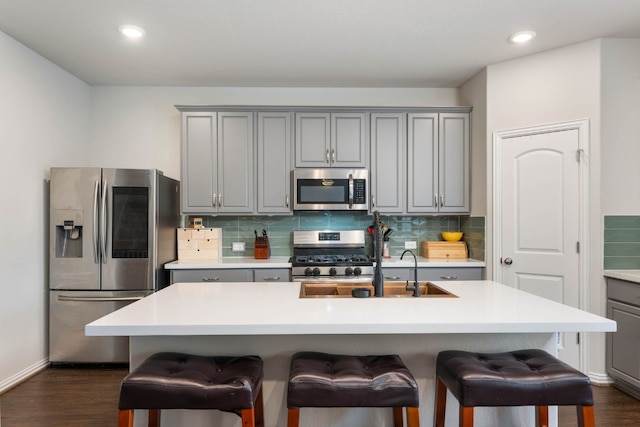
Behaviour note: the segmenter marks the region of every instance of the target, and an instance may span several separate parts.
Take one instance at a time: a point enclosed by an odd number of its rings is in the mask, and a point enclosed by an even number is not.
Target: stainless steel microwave
[[[368,210],[369,172],[364,169],[351,169],[327,168],[325,169],[294,169],[293,174],[293,191],[294,197],[293,210]]]

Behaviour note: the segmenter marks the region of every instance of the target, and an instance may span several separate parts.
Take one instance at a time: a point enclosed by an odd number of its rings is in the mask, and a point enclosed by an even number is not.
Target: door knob
[[[504,259],[503,263],[507,265],[511,265],[513,262],[514,261],[510,258],[508,257]]]

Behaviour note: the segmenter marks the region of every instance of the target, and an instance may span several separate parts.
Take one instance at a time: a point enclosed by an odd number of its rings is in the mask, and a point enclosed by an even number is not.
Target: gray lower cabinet
[[[247,213],[252,213],[254,209],[254,150],[255,140],[253,126],[254,116],[253,112],[198,112],[184,111],[182,115],[181,182],[182,204],[182,213],[187,214]]]
[[[171,283],[188,282],[211,282],[209,283],[223,282],[290,282],[290,269],[284,268],[269,268],[247,269],[227,268],[229,269],[219,268],[212,268],[210,269],[175,269],[171,270]]]
[[[367,114],[363,112],[346,112],[342,113],[316,112],[297,112],[295,116],[295,167],[315,167],[319,168],[336,167],[346,167],[363,168],[367,167]]]
[[[423,267],[418,269],[418,281],[464,280],[482,280],[482,267]],[[383,271],[384,279],[392,281],[395,280],[405,281],[414,279],[414,269],[402,267],[383,267]]]
[[[254,282],[290,282],[290,269],[283,268],[281,269],[254,269]]]
[[[258,213],[275,214],[287,214],[292,213],[291,204],[291,157],[292,113],[284,112],[258,112],[258,119],[257,163],[258,207]]]
[[[617,322],[617,332],[607,333],[606,344],[606,357],[607,373],[619,387],[640,398],[640,284],[616,279],[607,278],[607,317]]]

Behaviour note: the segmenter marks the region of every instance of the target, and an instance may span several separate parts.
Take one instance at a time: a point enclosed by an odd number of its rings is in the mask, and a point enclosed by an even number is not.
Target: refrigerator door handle
[[[106,218],[107,210],[107,201],[108,185],[107,181],[103,181],[102,195],[101,204],[101,224],[100,231],[101,253],[102,263],[105,264],[107,263],[107,224],[107,216]]]
[[[100,258],[99,255],[100,251],[99,242],[99,200],[100,196],[99,193],[100,185],[100,181],[96,180],[94,187],[94,191],[93,222],[93,241],[94,257],[94,261],[96,264],[100,262]]]
[[[71,301],[94,302],[109,302],[132,301],[137,301],[145,297],[141,296],[119,297],[76,297],[64,295],[58,295],[58,301]]]

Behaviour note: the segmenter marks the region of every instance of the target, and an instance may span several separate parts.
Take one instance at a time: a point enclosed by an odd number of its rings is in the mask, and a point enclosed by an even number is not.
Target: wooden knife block
[[[270,250],[268,237],[257,237],[255,241],[254,248],[254,259],[268,259],[270,254]]]

